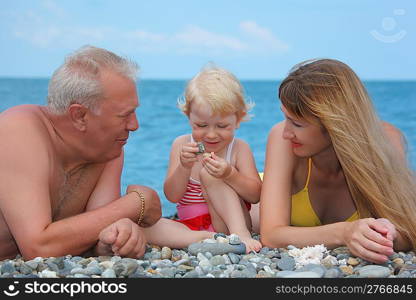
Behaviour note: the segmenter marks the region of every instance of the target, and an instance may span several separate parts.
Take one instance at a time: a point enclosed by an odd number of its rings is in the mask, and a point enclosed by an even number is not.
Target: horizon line
[[[140,77],[137,79],[137,83],[143,80],[156,81],[188,81],[192,79],[190,78],[186,79],[182,78],[165,78],[145,77]],[[416,78],[360,78],[361,81],[416,81]],[[40,76],[8,76],[0,75],[0,79],[45,79],[49,81],[50,77]],[[237,80],[242,81],[269,81],[267,82],[276,81],[281,81],[285,79],[283,78],[276,79],[266,78],[240,78]]]

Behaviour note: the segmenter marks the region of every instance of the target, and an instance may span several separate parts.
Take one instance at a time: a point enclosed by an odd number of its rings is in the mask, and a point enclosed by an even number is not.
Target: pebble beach
[[[148,245],[144,255],[141,259],[124,258],[117,256],[84,257],[67,255],[61,257],[37,258],[25,261],[19,255],[14,259],[7,259],[0,262],[0,278],[7,278],[416,278],[416,257],[414,251],[394,253],[385,264],[374,264],[351,255],[346,247],[341,247],[329,250],[322,245],[317,245],[300,249],[293,246],[285,248],[270,248],[264,247],[257,253],[245,253],[245,245],[240,242],[238,236],[217,234],[215,239],[205,240],[198,243],[191,244],[188,248],[178,249]],[[253,234],[254,238],[259,239],[258,235]]]

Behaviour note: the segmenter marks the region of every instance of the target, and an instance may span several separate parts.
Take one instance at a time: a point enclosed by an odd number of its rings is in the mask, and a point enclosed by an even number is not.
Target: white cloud
[[[274,35],[269,29],[262,27],[253,21],[245,21],[240,23],[240,27],[243,32],[255,39],[259,42],[263,43],[265,47],[271,48],[271,50],[275,50],[284,52],[289,49],[289,45],[285,42],[281,41],[276,37]]]
[[[247,49],[247,45],[243,42],[238,39],[233,37],[215,33],[208,31],[197,26],[191,25],[186,28],[185,31],[178,33],[173,36],[173,39],[182,43],[189,46],[193,46],[208,49],[228,49],[236,51],[243,51]]]
[[[240,34],[234,36],[211,31],[196,25],[189,25],[183,29],[169,34],[164,34],[141,29],[123,30],[107,27],[88,27],[64,25],[61,23],[68,24],[68,19],[64,18],[66,22],[45,21],[50,19],[31,11],[27,11],[16,20],[13,32],[15,37],[26,41],[39,48],[57,48],[64,47],[73,49],[85,44],[96,44],[114,46],[123,51],[134,52],[171,53],[201,55],[235,55],[268,54],[282,53],[288,50],[290,46],[279,40],[269,29],[259,26],[255,21],[244,21],[239,24]],[[57,17],[66,13],[51,0],[45,0],[43,3],[50,13]]]
[[[14,32],[15,36],[24,40],[28,40],[29,41],[34,45],[41,48],[45,48],[52,44],[57,38],[61,36],[61,32],[59,28],[54,27],[50,26],[50,27],[43,28],[42,30],[27,31],[23,30],[17,30]]]
[[[142,30],[134,30],[136,31],[126,32],[122,35],[127,39],[144,41],[151,42],[162,42],[167,40],[166,36],[162,34],[157,34]]]
[[[46,9],[48,12],[53,14],[58,17],[64,17],[66,14],[65,10],[60,7],[55,1],[51,0],[43,0],[41,3],[42,7]]]

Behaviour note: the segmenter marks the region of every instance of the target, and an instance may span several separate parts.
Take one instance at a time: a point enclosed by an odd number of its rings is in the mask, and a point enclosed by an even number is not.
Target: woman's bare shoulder
[[[271,129],[269,133],[269,135],[279,135],[281,138],[284,129],[285,123],[285,121],[282,121],[274,125]]]
[[[385,133],[387,137],[395,148],[400,151],[404,152],[405,146],[405,139],[403,133],[396,127],[390,123],[382,121],[382,125]]]

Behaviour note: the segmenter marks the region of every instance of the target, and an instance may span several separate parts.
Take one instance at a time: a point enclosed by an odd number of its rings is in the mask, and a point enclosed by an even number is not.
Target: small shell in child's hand
[[[205,147],[203,143],[202,142],[198,142],[197,145],[198,146],[198,150],[197,154],[200,154],[205,153]]]
[[[209,153],[203,153],[203,158],[207,158],[207,157],[211,158],[211,154]]]

